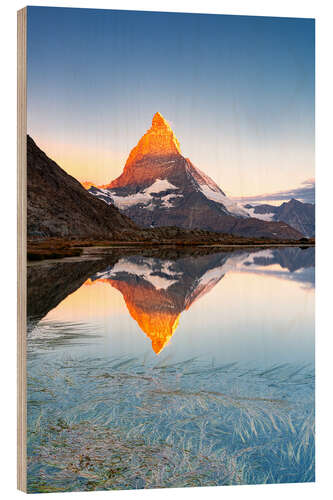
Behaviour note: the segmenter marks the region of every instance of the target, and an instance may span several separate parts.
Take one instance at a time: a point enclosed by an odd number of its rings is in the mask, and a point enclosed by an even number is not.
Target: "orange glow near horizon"
[[[100,280],[92,282],[89,278],[81,287],[71,294],[66,297],[57,307],[49,312],[45,318],[49,320],[70,321],[90,321],[97,318],[101,318],[115,314],[125,314],[123,297],[117,291]],[[89,284],[95,286],[88,286]]]
[[[112,150],[106,145],[94,145],[80,144],[58,143],[43,136],[39,138],[33,137],[38,146],[53,160],[70,175],[77,179],[80,183],[87,182],[96,185],[103,185],[108,183],[120,175],[126,160],[126,155]]]

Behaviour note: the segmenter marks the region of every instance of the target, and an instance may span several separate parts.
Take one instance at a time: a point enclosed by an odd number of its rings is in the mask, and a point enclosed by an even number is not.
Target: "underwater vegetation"
[[[167,358],[154,364],[131,357],[106,358],[58,357],[57,361],[45,355],[30,358],[28,387],[29,421],[28,455],[29,459],[28,486],[29,492],[151,488],[314,481],[314,368],[308,365],[277,364],[265,369],[231,363],[215,366],[214,360],[194,358],[177,363],[168,363]]]

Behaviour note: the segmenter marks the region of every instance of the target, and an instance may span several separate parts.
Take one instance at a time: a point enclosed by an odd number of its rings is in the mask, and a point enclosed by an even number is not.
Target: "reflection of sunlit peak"
[[[131,317],[136,321],[140,328],[152,341],[152,347],[155,353],[159,354],[168,343],[177,328],[181,311],[167,294],[165,290],[155,290],[152,285],[145,283],[129,283],[122,281],[107,279],[106,281],[113,287],[119,290],[122,294]]]
[[[188,310],[194,302],[211,290],[220,280],[223,276],[223,266],[218,265],[210,269],[206,257],[202,258],[202,265],[195,269],[194,274],[186,275],[185,270],[180,262],[138,256],[119,259],[112,267],[102,272],[95,273],[94,283],[104,281],[121,292],[131,317],[135,320],[142,331],[151,339],[154,352],[158,355],[168,343],[178,327],[180,315],[184,310]],[[220,261],[214,257],[214,263]],[[86,281],[87,285],[92,283]]]
[[[180,315],[184,310],[189,310],[191,306],[214,288],[227,273],[237,274],[254,273],[271,271],[275,261],[279,262],[278,257],[270,248],[251,253],[246,251],[199,257],[192,272],[188,273],[191,257],[186,263],[182,260],[174,261],[152,257],[134,256],[120,258],[114,265],[101,272],[97,273],[84,284],[88,286],[102,282],[107,283],[121,292],[131,316],[151,341],[154,352],[158,355],[170,341],[178,326]],[[297,272],[292,275],[297,277]]]
[[[137,314],[136,319],[140,327],[152,341],[152,347],[157,356],[169,342],[177,328],[179,323],[180,313],[176,316],[161,313],[155,315]],[[135,316],[131,313],[132,317]]]
[[[85,281],[84,286],[90,287],[97,284],[106,283],[119,290],[122,294],[131,317],[137,322],[141,330],[150,338],[154,352],[158,355],[170,341],[179,324],[180,312],[174,311],[161,311],[159,307],[150,310],[148,305],[154,303],[154,298],[162,308],[164,303],[171,305],[164,290],[158,289],[153,290],[149,287],[147,291],[147,285],[141,286],[113,280],[109,278],[99,278],[93,280],[90,278]],[[146,299],[141,306],[137,303],[139,299],[145,293]],[[145,310],[145,301],[148,304]]]

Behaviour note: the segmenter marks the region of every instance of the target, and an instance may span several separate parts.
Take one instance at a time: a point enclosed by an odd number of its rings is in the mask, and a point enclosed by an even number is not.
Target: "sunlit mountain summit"
[[[248,216],[247,211],[228,198],[215,182],[197,168],[187,159],[182,156],[179,142],[169,124],[158,111],[153,117],[151,127],[142,137],[130,153],[125,165],[123,172],[118,178],[103,187],[107,191],[99,193],[89,183],[85,183],[85,187],[89,187],[90,191],[106,201],[112,202],[122,210],[129,210],[133,207],[152,210],[152,208],[161,210],[178,207],[180,201],[184,201],[184,196],[190,194],[197,193],[216,203],[219,203],[222,213],[240,216]]]

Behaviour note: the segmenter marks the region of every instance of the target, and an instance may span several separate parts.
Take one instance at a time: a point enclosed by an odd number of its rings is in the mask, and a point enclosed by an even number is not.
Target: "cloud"
[[[305,203],[315,203],[315,178],[310,178],[301,183],[300,187],[293,189],[272,193],[268,193],[260,195],[237,198],[237,201],[244,203],[265,203],[271,201],[288,201],[293,198]]]

